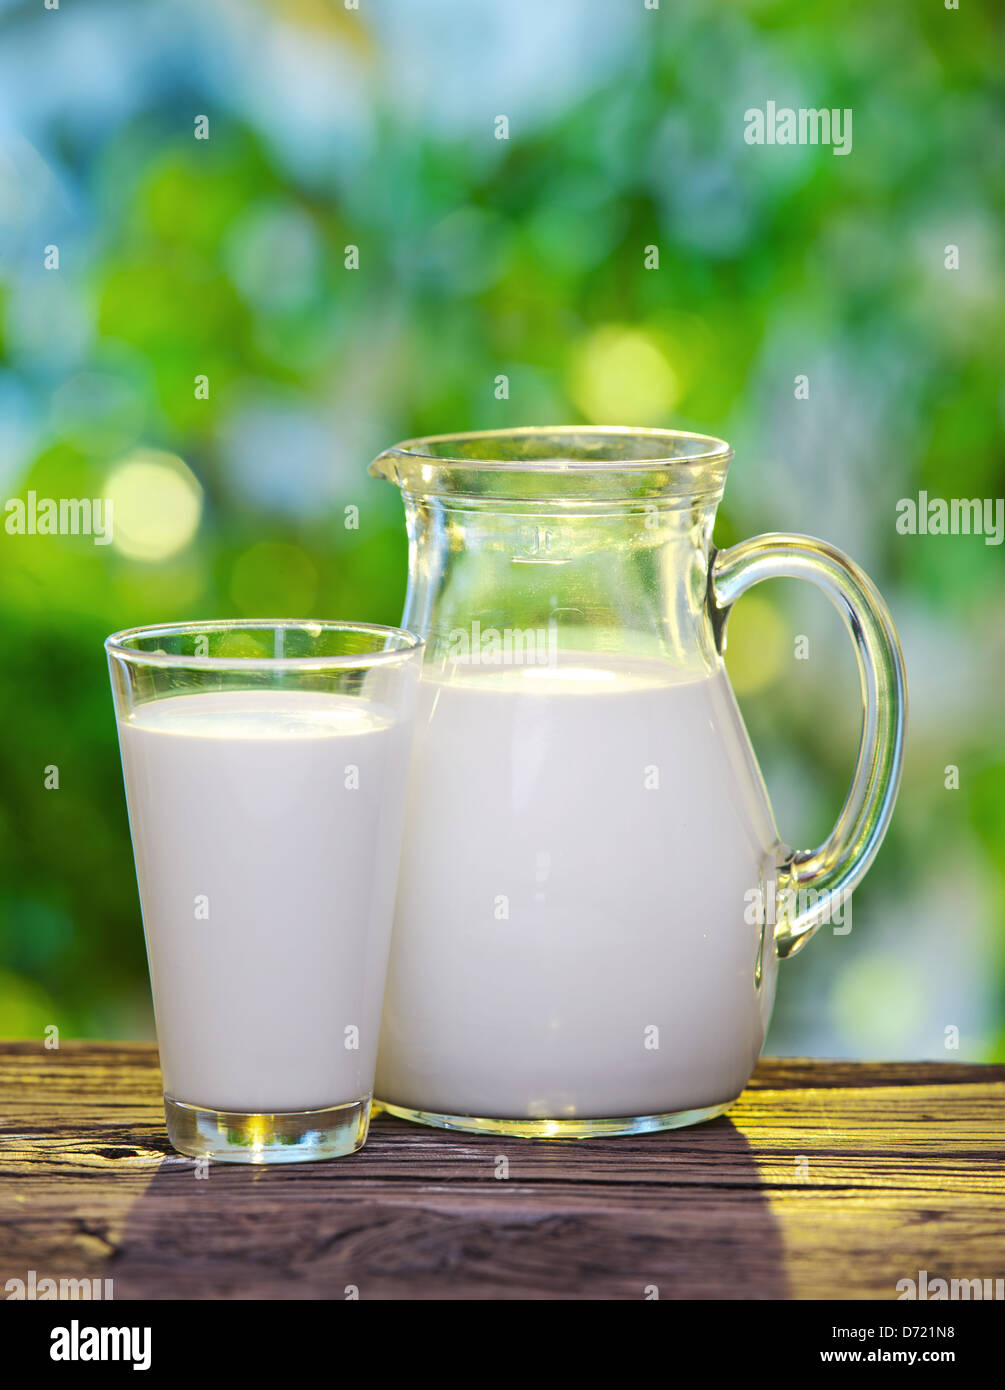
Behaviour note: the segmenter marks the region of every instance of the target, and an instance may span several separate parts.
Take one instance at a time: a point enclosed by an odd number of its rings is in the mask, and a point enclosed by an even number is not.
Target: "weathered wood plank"
[[[270,1169],[212,1166],[207,1178],[169,1148],[164,1130],[155,1049],[145,1044],[68,1044],[52,1053],[33,1043],[0,1044],[0,1282],[27,1274],[112,1277],[117,1297],[197,1297],[340,1298],[354,1285],[362,1297],[453,1298],[639,1298],[654,1284],[662,1297],[895,1297],[896,1281],[923,1268],[950,1278],[1005,1275],[1005,1067],[766,1060],[730,1116],[691,1130],[606,1141],[535,1141],[446,1133],[379,1116],[365,1151],[345,1161]]]

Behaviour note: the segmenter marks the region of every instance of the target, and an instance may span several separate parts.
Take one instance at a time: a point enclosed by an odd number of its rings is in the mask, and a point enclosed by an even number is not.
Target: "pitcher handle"
[[[861,880],[882,843],[894,806],[902,769],[907,701],[906,679],[901,648],[888,608],[872,581],[847,555],[823,541],[796,534],[771,533],[754,537],[713,555],[710,566],[709,603],[718,649],[725,652],[727,620],[733,604],[748,588],[767,578],[788,577],[806,579],[824,592],[839,611],[855,645],[864,709],[858,758],[848,795],[830,837],[815,849],[784,854],[779,863],[775,939],[780,959],[798,950]]]

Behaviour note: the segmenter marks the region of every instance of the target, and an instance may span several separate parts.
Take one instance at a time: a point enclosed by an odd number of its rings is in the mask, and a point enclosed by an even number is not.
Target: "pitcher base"
[[[738,1100],[738,1096],[727,1101],[707,1107],[636,1117],[593,1118],[585,1117],[561,1118],[488,1118],[432,1112],[408,1108],[384,1101],[379,1102],[380,1108],[390,1114],[409,1121],[446,1129],[475,1133],[487,1133],[507,1136],[549,1139],[583,1139],[624,1136],[688,1127],[716,1118],[726,1112]]]

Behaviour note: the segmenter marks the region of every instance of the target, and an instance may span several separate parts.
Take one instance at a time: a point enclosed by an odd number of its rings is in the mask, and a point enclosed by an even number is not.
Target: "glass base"
[[[487,1133],[518,1137],[566,1139],[584,1139],[633,1135],[685,1127],[711,1120],[721,1115],[733,1105],[738,1097],[707,1107],[636,1117],[592,1118],[585,1117],[534,1119],[486,1118],[415,1110],[386,1101],[375,1102],[389,1114],[417,1123],[474,1133]]]
[[[371,1110],[370,1097],[324,1109],[268,1114],[219,1111],[184,1103],[165,1095],[164,1102],[169,1141],[177,1151],[189,1157],[234,1163],[263,1164],[318,1161],[351,1154],[362,1147],[367,1137]]]

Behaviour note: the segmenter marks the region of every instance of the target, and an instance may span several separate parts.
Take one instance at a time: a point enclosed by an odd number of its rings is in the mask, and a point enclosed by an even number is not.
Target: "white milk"
[[[762,931],[747,895],[772,873],[776,831],[741,719],[724,672],[696,679],[662,663],[573,654],[554,667],[456,667],[447,679],[423,678],[420,687],[408,811],[375,1090],[377,1098],[412,1109],[495,1118],[646,1116],[733,1100],[746,1083],[762,1044],[774,983],[775,957],[769,930],[760,986],[755,981]]]
[[[394,722],[393,711],[360,698],[299,691],[264,690],[186,695],[144,703],[119,727],[127,796],[151,973],[165,1093],[174,1099],[211,1108],[257,1113],[321,1108],[360,1099],[370,1093],[389,936],[407,760],[406,727]],[[350,1028],[359,1029],[358,1050],[345,1046]]]

